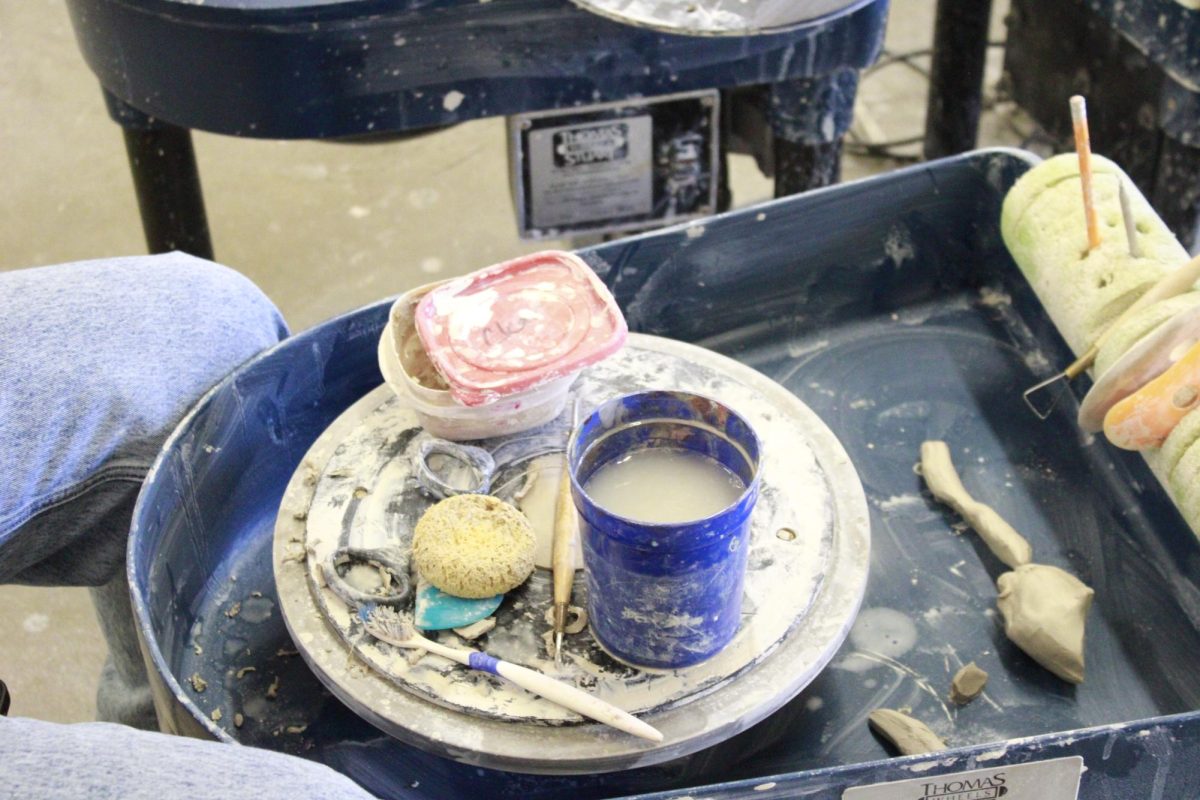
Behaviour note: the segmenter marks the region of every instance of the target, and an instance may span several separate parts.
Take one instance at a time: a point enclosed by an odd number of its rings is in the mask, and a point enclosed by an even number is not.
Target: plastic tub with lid
[[[423,427],[433,435],[452,440],[478,439],[519,432],[545,423],[561,414],[574,379],[582,368],[620,349],[627,335],[627,326],[610,293],[583,261],[570,252],[546,251],[500,263],[458,279],[422,286],[403,294],[393,305],[379,345],[379,364],[387,384],[415,410]]]

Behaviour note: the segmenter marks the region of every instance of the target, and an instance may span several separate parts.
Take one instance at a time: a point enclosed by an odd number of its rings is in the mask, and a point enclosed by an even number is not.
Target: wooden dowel
[[[1097,216],[1094,208],[1090,143],[1087,120],[1085,99],[1079,95],[1070,97],[1070,104],[1076,148],[1080,166],[1080,172],[1089,251],[1098,247],[1101,243]]]

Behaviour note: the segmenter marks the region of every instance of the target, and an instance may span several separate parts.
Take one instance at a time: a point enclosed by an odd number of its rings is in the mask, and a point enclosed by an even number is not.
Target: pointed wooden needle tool
[[[1070,107],[1073,126],[1075,143],[1079,164],[1088,242],[1088,252],[1100,246],[1100,233],[1094,203],[1090,143],[1085,100],[1080,94],[1070,97]]]
[[[570,466],[565,453],[557,495],[552,545],[553,622],[554,654],[556,666],[562,666],[562,645],[575,574],[575,543],[578,537],[578,517],[571,493]],[[572,412],[572,434],[577,423],[578,407],[577,401]]]

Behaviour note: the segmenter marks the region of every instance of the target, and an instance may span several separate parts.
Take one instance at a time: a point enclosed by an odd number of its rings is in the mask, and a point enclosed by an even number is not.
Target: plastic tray
[[[582,254],[612,289],[633,329],[690,340],[734,356],[794,391],[832,427],[855,462],[872,507],[872,567],[863,611],[898,631],[894,637],[852,637],[831,665],[795,700],[761,723],[716,747],[655,767],[584,778],[535,777],[477,769],[423,753],[382,735],[327,695],[291,648],[273,601],[268,548],[280,494],[307,448],[334,417],[380,382],[373,347],[388,314],[386,301],[304,332],[242,368],[206,398],[181,426],[148,482],[136,515],[130,558],[136,609],[159,681],[161,715],[176,728],[294,752],[333,765],[381,797],[595,797],[663,790],[676,797],[839,797],[850,786],[1070,755],[1084,758],[1081,797],[1179,797],[1200,794],[1200,690],[1194,677],[1200,658],[1200,547],[1141,460],[1077,432],[1072,401],[1041,423],[1024,408],[1020,391],[1069,361],[1071,356],[1004,249],[997,230],[1002,194],[1032,162],[1024,153],[997,150],[970,154],[721,216],[704,223],[610,243]],[[913,469],[922,439],[947,439],[968,488],[1028,536],[1038,560],[1066,567],[1098,591],[1089,622],[1086,683],[1074,688],[1047,674],[1006,640],[994,612],[994,579],[1003,569],[971,535],[955,536],[956,516],[931,502]],[[894,759],[866,727],[866,714],[876,706],[909,707],[957,748],[934,757]],[[959,661],[974,660],[992,673],[987,698],[948,712],[937,701]],[[201,695],[184,681],[195,671],[218,676]],[[916,632],[912,648],[903,646],[904,619]],[[222,612],[240,599],[243,612],[231,619]],[[258,668],[238,681],[233,671],[248,664]],[[262,698],[277,677],[277,700]],[[744,783],[697,789],[720,780]]]

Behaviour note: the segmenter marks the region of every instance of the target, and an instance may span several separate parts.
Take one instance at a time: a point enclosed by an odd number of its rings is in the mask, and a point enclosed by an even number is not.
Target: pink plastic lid
[[[583,261],[570,252],[543,251],[491,266],[433,289],[417,305],[415,323],[419,337],[436,369],[445,377],[453,397],[466,406],[478,406],[573,373],[612,354],[624,344],[628,327],[610,292]]]

